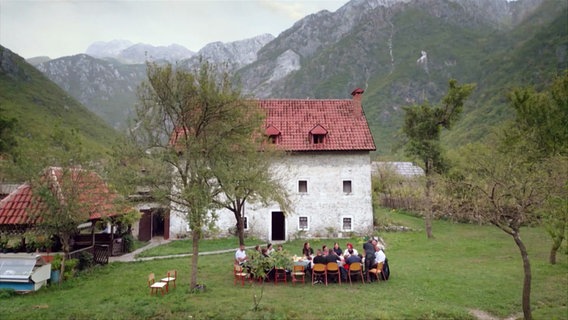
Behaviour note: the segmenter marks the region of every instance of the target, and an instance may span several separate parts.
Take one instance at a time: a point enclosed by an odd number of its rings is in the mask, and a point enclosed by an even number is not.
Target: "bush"
[[[123,246],[124,246],[123,248],[125,252],[132,252],[134,247],[134,237],[130,234],[125,234],[122,236]]]
[[[78,260],[77,269],[81,271],[84,270],[91,268],[94,264],[94,259],[93,255],[89,252],[85,251],[81,252],[80,252],[78,256]]]

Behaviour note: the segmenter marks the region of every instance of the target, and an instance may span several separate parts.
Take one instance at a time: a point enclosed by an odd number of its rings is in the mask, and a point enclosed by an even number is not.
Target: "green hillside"
[[[22,58],[0,45],[0,106],[4,111],[6,116],[17,120],[16,134],[21,137],[29,138],[35,141],[42,141],[53,129],[55,125],[68,129],[75,129],[83,138],[86,147],[93,151],[102,153],[110,150],[110,145],[118,139],[120,134],[79,103]]]

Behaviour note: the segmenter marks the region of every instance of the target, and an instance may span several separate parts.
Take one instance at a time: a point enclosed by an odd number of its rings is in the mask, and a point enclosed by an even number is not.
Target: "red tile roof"
[[[89,220],[99,219],[104,216],[112,216],[123,212],[117,212],[117,208],[113,202],[118,196],[109,190],[106,184],[99,175],[93,172],[80,169],[74,169],[71,171],[73,182],[79,182],[80,186],[84,191],[79,194],[79,201],[88,204],[89,216]],[[0,201],[0,225],[26,225],[33,224],[40,221],[41,217],[41,211],[45,209],[45,204],[33,195],[31,188],[29,184],[22,185],[5,198]],[[46,176],[53,181],[53,189],[55,193],[65,187],[61,183],[64,171],[60,168],[50,167],[46,172]]]
[[[278,144],[288,151],[371,151],[376,150],[373,138],[359,101],[355,99],[347,99],[343,100],[335,99],[318,100],[314,99],[277,99],[273,100],[259,100],[259,104],[268,113],[265,122],[265,128],[274,127],[282,134]],[[310,134],[325,134],[323,143],[313,144]]]

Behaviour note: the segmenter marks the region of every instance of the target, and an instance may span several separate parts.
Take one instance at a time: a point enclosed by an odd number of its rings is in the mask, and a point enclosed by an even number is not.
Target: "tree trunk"
[[[512,235],[520,251],[522,258],[523,262],[524,276],[523,290],[522,299],[522,307],[525,320],[532,320],[532,314],[530,302],[531,286],[531,280],[532,276],[530,263],[525,245],[520,238],[518,231],[515,230]]]
[[[431,178],[432,168],[432,160],[428,160],[426,166],[427,166],[426,175],[426,211],[424,216],[425,220],[425,227],[428,239],[432,239],[434,238],[432,230],[432,208],[431,191],[433,183]]]
[[[191,290],[197,286],[198,263],[199,248],[200,232],[198,232],[196,227],[195,230],[192,230],[192,244],[193,242],[192,249],[191,270],[190,281],[190,290]]]
[[[557,252],[561,245],[564,238],[562,235],[561,237],[553,238],[553,244],[550,252],[549,259],[550,264],[556,264],[556,258]]]
[[[239,245],[244,245],[245,243],[244,228],[244,216],[243,207],[244,201],[241,201],[237,200],[234,202],[234,206],[235,210],[234,211],[235,217],[237,221],[236,228],[237,226],[237,235],[239,239]]]
[[[64,253],[62,257],[60,270],[59,283],[60,284],[62,283],[65,270],[65,263],[70,251],[69,238],[70,237],[63,236],[59,238],[61,238],[62,248]]]

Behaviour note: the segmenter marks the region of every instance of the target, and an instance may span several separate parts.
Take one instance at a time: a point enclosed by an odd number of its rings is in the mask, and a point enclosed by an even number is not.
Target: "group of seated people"
[[[356,262],[361,263],[365,274],[365,279],[369,282],[374,281],[369,275],[369,270],[376,268],[381,264],[385,265],[386,257],[383,245],[379,243],[377,239],[373,238],[363,244],[363,252],[359,253],[351,243],[347,243],[344,251],[336,241],[333,247],[329,248],[324,244],[321,249],[317,249],[315,253],[309,242],[305,242],[302,251],[302,255],[306,271],[309,275],[314,264],[327,264],[331,262],[337,263],[343,281],[347,280],[347,271],[352,263]],[[245,246],[241,245],[235,254],[235,262],[246,267],[248,258],[245,250]],[[255,250],[263,257],[268,257],[274,252],[273,245],[269,243],[266,247],[255,246]],[[273,270],[267,272],[267,279],[273,278]],[[280,243],[276,249],[281,252],[283,248]]]
[[[331,262],[337,262],[343,282],[347,279],[347,271],[350,265],[355,262],[362,263],[367,281],[370,282],[374,280],[369,275],[369,269],[378,268],[381,263],[384,265],[386,260],[386,256],[384,252],[384,246],[378,243],[378,239],[371,239],[364,244],[363,247],[364,255],[359,253],[350,242],[346,244],[346,249],[342,250],[337,242],[334,245],[332,249],[323,244],[322,248],[317,250],[315,256],[313,250],[310,246],[309,242],[304,243],[302,253],[305,258],[311,262],[308,266],[308,271],[315,264],[324,264],[326,265]]]
[[[235,254],[235,262],[244,267],[250,270],[250,265],[246,262],[248,262],[250,257],[246,253],[244,245],[240,245]],[[259,257],[269,257],[275,250],[272,245],[273,244],[269,243],[265,246],[261,247],[260,245],[256,245],[254,249],[258,254]],[[272,280],[274,276],[274,268],[266,270],[266,280]],[[283,251],[283,246],[280,244],[278,244],[276,251]]]

